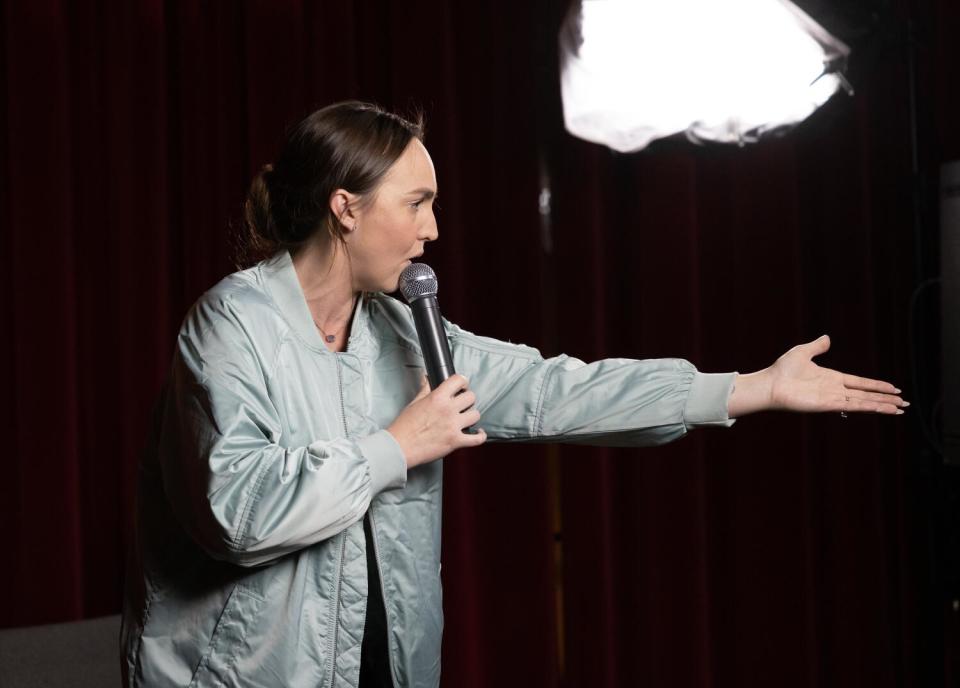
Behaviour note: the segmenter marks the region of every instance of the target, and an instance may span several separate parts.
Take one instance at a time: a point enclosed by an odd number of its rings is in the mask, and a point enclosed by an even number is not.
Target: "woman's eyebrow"
[[[422,195],[425,199],[429,199],[434,198],[438,193],[434,190],[429,188],[423,187],[407,192],[406,196],[407,195]]]

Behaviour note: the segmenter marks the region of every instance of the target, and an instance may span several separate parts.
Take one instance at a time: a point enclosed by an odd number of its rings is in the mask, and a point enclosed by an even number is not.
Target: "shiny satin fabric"
[[[386,428],[418,392],[424,364],[408,306],[382,294],[366,294],[357,302],[347,352],[330,353],[314,326],[289,254],[285,251],[251,268],[231,275],[201,297],[186,316],[141,466],[136,546],[131,553],[121,646],[125,683],[129,686],[233,686],[344,687],[357,685],[367,597],[367,553],[362,519],[368,512],[386,613],[390,664],[395,686],[421,688],[439,685],[442,618],[440,559],[442,460],[407,471],[402,451]],[[726,406],[736,374],[702,374],[684,359],[609,359],[590,364],[566,356],[544,359],[536,349],[479,336],[446,322],[455,368],[469,378],[490,441],[552,441],[624,446],[653,445],[675,440],[697,425],[731,425]]]

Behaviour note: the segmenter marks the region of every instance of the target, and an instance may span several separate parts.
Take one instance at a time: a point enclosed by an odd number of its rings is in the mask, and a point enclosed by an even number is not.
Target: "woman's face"
[[[355,228],[346,235],[355,290],[392,292],[398,288],[399,276],[403,269],[423,253],[425,242],[435,240],[438,235],[433,207],[437,192],[436,175],[432,161],[424,145],[415,138],[390,169],[375,192],[371,203],[354,207],[351,211]],[[350,219],[344,218],[345,224],[349,225]]]

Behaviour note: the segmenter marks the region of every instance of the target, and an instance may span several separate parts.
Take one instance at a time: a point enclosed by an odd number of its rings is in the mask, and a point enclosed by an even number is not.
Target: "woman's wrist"
[[[749,374],[737,374],[732,392],[728,401],[728,418],[738,418],[748,414],[771,409],[772,405],[772,385],[770,369],[768,368]]]
[[[406,437],[404,433],[397,426],[396,422],[386,429],[393,437],[399,446],[408,470],[416,465],[413,461],[412,452]]]

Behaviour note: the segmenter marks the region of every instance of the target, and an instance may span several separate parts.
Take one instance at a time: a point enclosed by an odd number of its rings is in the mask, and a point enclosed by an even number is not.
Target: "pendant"
[[[325,340],[326,338],[326,342],[331,343],[335,341],[335,335],[326,335]]]

